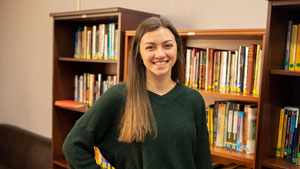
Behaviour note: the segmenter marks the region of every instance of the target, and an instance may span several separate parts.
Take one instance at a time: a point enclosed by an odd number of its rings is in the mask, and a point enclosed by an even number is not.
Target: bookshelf
[[[287,168],[296,169],[300,169],[300,166],[294,165],[290,159],[276,157],[276,152],[278,133],[280,109],[286,106],[299,106],[299,99],[298,95],[300,92],[299,83],[300,85],[300,72],[284,70],[284,66],[283,66],[286,48],[287,28],[288,20],[292,20],[299,23],[300,9],[300,0],[269,0],[268,5],[268,10],[265,51],[262,85],[261,87],[262,91],[260,99],[260,112],[264,112],[260,116],[260,129],[258,137],[258,142],[260,143],[257,148],[257,157],[256,159],[259,165],[259,168],[267,168],[282,169]]]
[[[184,45],[194,47],[208,48],[212,48],[230,50],[237,50],[239,46],[243,45],[247,46],[251,44],[261,44],[264,50],[265,33],[265,29],[261,29],[231,29],[195,30],[182,30],[178,31],[182,39]],[[257,148],[254,154],[250,155],[241,152],[233,151],[222,148],[211,146],[211,150],[212,158],[213,162],[217,162],[223,164],[229,164],[233,162],[238,164],[248,166],[246,167],[255,168],[257,165],[256,160]],[[203,89],[198,89],[204,98],[207,106],[217,100],[227,100],[244,101],[258,104],[258,107],[260,104],[260,96],[250,94],[250,95],[234,93],[224,93],[211,91],[207,91]],[[129,54],[132,41],[136,31],[125,31],[125,47],[124,72],[124,81],[126,81],[127,67],[129,59]],[[256,133],[259,133],[258,128],[260,127],[256,127]],[[261,115],[258,111],[258,117]]]
[[[68,133],[75,123],[87,110],[84,108],[76,109],[54,106],[56,100],[74,100],[74,76],[85,73],[99,73],[117,76],[117,83],[123,79],[123,70],[124,40],[125,30],[137,28],[138,24],[147,18],[153,16],[159,16],[159,15],[117,7],[115,8],[108,8],[88,10],[74,11],[55,13],[51,13],[50,16],[53,17],[53,76],[52,119],[52,169],[65,169],[69,168],[62,152],[62,145]],[[75,35],[79,26],[89,26],[110,23],[117,23],[118,27],[117,35],[118,34],[117,48],[118,58],[117,60],[100,60],[82,59],[74,58],[75,44]]]

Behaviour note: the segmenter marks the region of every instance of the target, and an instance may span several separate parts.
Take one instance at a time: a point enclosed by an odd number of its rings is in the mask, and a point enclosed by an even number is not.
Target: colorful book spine
[[[230,89],[231,72],[231,70],[232,56],[231,51],[228,51],[227,61],[226,74],[226,90],[225,88],[226,93],[229,93]]]
[[[227,61],[227,51],[221,51],[220,60],[220,69],[219,78],[220,76],[219,81],[219,91],[221,92],[225,92],[226,90],[226,77]]]
[[[206,90],[210,89],[208,87],[209,83],[208,85],[209,81],[209,77],[210,79],[209,74],[209,67],[210,69],[209,64],[209,53],[210,49],[208,47],[206,50],[205,65],[206,63],[205,72],[205,90]]]
[[[90,107],[93,105],[94,101],[94,89],[95,79],[95,75],[94,74],[90,74],[89,77],[89,102],[88,102]]]
[[[282,151],[281,149],[282,133],[283,129],[284,117],[284,111],[283,107],[280,111],[280,118],[279,122],[278,135],[277,143],[276,156],[279,157],[280,157],[281,151]]]
[[[290,48],[289,66],[289,71],[294,71],[295,69],[295,61],[296,53],[297,41],[298,25],[292,25],[291,41]]]
[[[232,53],[231,61],[231,65],[230,78],[230,93],[234,93],[235,76],[235,63],[236,57],[235,53]]]
[[[80,28],[78,28],[75,34],[75,47],[74,58],[80,58],[80,51],[79,40],[79,36]]]
[[[79,79],[78,75],[75,75],[74,90],[74,101],[79,101]]]
[[[244,118],[244,112],[240,111],[238,113],[238,117],[237,132],[237,151],[242,151],[243,149],[243,134]]]
[[[284,109],[284,117],[283,126],[282,135],[281,146],[281,150],[280,157],[283,157],[284,156],[284,152],[285,140],[286,132],[288,117],[287,110]]]
[[[290,19],[288,22],[287,32],[286,47],[285,55],[284,64],[284,70],[289,70],[289,64],[290,50],[291,38],[292,26],[292,22]]]
[[[228,122],[227,135],[226,144],[226,148],[230,149],[231,148],[233,133],[233,127],[234,111],[234,103],[230,103],[228,111]]]
[[[190,63],[192,51],[191,49],[187,49],[186,52],[186,64],[185,79],[185,86],[188,86],[189,84],[189,82],[190,78],[189,80],[190,74],[190,64],[192,63]]]
[[[300,25],[299,23],[298,28],[297,43],[296,48],[295,63],[295,71],[300,71]]]
[[[246,94],[251,94],[253,90],[254,76],[255,65],[256,57],[256,46],[258,45],[253,44],[252,43],[249,47],[248,61],[248,65],[247,80]]]
[[[254,154],[255,150],[255,143],[256,131],[257,117],[257,113],[258,109],[256,104],[254,107],[252,107],[248,108],[248,119],[247,136],[247,142],[246,147],[245,149],[247,154]]]
[[[247,84],[248,80],[247,77],[248,77],[247,75],[249,70],[248,69],[248,61],[249,51],[249,47],[246,46],[245,49],[245,58],[244,62],[245,60],[244,64],[245,62],[244,66],[244,70],[243,83],[243,94],[247,94],[247,88],[248,82]]]
[[[92,30],[92,53],[91,51],[92,55],[92,59],[95,60],[97,59],[97,49],[96,51],[97,47],[96,49],[97,35],[97,26],[95,25],[93,25]]]

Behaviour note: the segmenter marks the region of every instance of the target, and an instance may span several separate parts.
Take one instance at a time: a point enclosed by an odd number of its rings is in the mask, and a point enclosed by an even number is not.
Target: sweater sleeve
[[[115,117],[119,113],[115,111],[120,110],[120,102],[122,98],[121,89],[120,85],[112,87],[100,97],[88,111],[83,115],[79,118],[67,136],[64,142],[63,147],[63,152],[70,168],[73,169],[99,169],[100,167],[96,162],[94,158],[94,149],[95,141],[98,142],[104,136]]]
[[[206,121],[205,104],[203,98],[201,97],[200,112],[197,112],[197,119],[198,117],[197,123],[198,121],[197,128],[197,139],[195,155],[195,160],[196,168],[199,169],[212,169],[212,165],[210,149],[208,134],[207,124]]]

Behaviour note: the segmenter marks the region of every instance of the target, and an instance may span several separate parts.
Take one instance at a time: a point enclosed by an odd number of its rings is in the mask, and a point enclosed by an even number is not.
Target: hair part
[[[146,69],[145,65],[141,62],[140,47],[140,43],[142,38],[145,33],[154,31],[162,27],[169,29],[172,33],[174,35],[177,46],[177,59],[172,69],[171,77],[173,81],[183,83],[183,53],[180,36],[175,28],[169,20],[162,18],[155,17],[151,17],[142,22],[137,29],[136,33],[134,37],[131,49],[130,55],[130,59],[128,67],[128,71],[126,87],[126,92],[127,94],[126,99],[125,110],[120,122],[120,133],[118,141],[123,142],[129,143],[136,142],[143,142],[147,134],[149,134],[155,138],[156,138],[157,134],[157,130],[156,121],[153,114],[151,107],[150,101],[146,87]]]

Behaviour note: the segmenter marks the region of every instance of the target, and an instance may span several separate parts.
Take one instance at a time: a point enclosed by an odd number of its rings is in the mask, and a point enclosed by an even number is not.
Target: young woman
[[[131,51],[128,78],[127,83],[120,83],[112,87],[99,98],[96,102],[76,123],[68,135],[63,146],[63,151],[71,169],[90,169],[99,168],[94,159],[94,146],[98,146],[105,159],[117,169],[203,169],[212,168],[207,129],[205,111],[205,105],[202,97],[197,91],[181,85],[183,58],[180,38],[175,28],[168,20],[153,17],[146,20],[139,25],[135,35]]]

